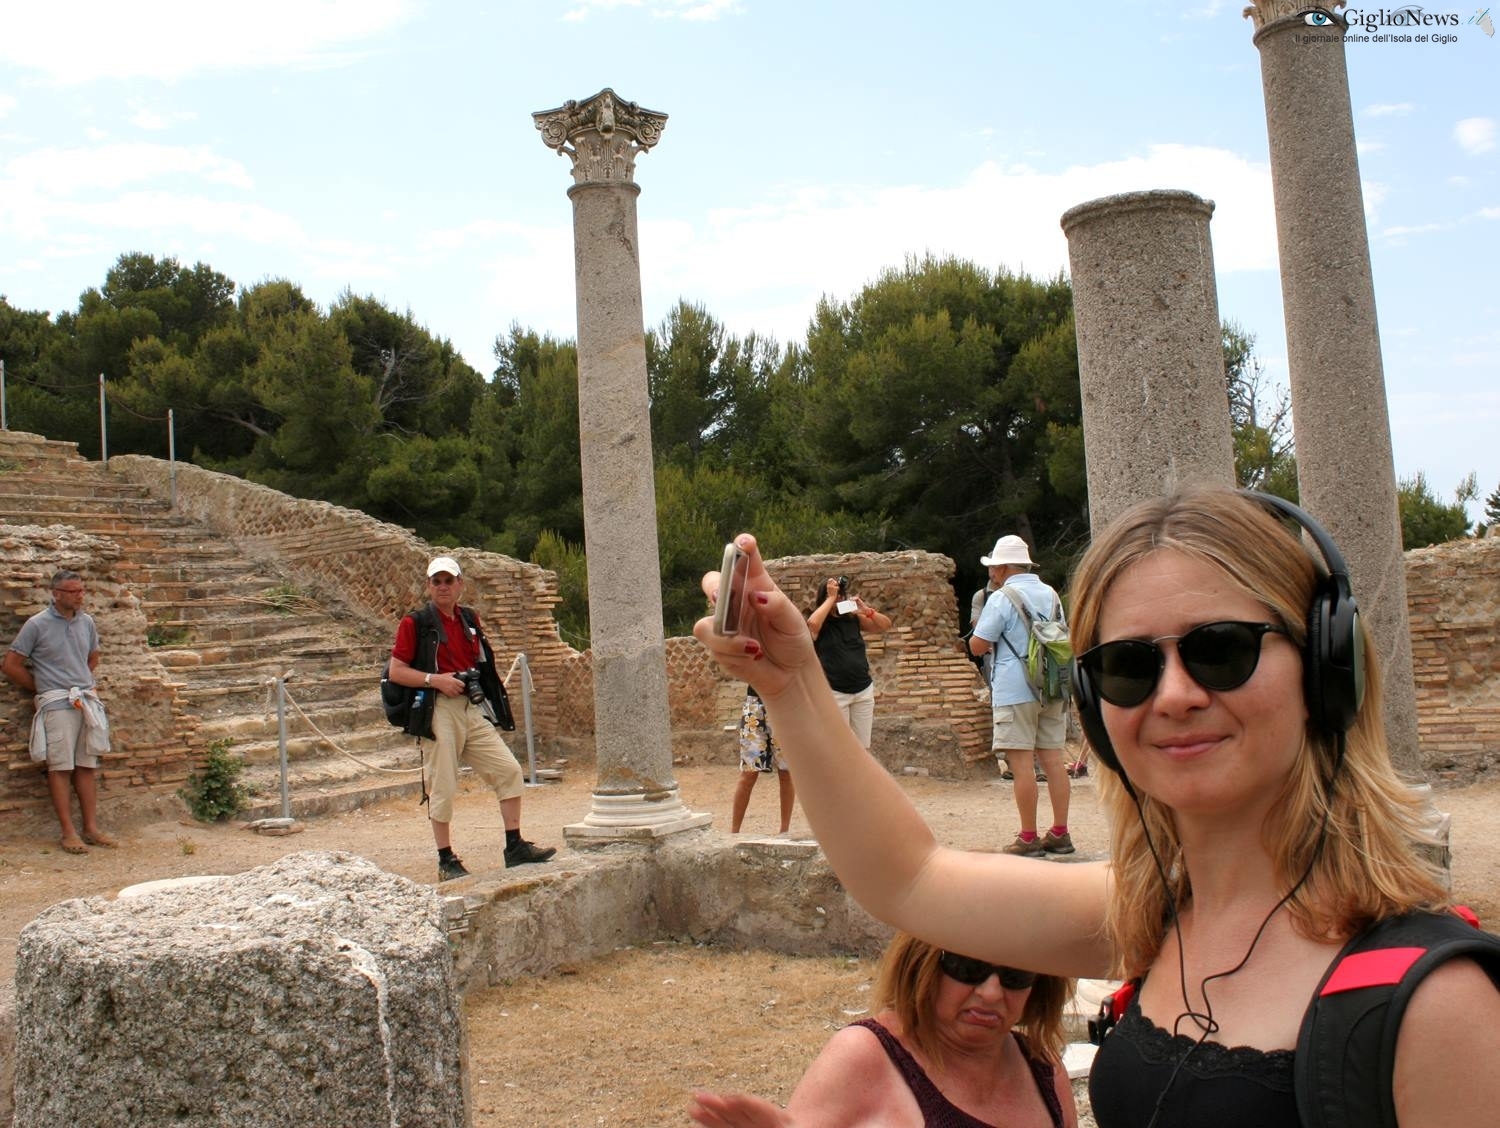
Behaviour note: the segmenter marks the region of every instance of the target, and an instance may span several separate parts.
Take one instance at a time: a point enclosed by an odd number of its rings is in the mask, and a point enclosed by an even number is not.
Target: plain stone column
[[[1414,781],[1422,779],[1403,554],[1388,412],[1371,267],[1341,26],[1310,28],[1300,16],[1306,4],[1264,0],[1245,9],[1256,25],[1254,42],[1260,53],[1277,228],[1301,505],[1329,529],[1346,557],[1360,609],[1373,637],[1384,678],[1385,722],[1392,760],[1400,773]]]
[[[1082,391],[1082,409],[1091,527],[1097,532],[1133,503],[1194,483],[1235,484],[1231,430],[1209,226],[1214,204],[1186,191],[1154,190],[1111,196],[1081,204],[1065,212],[1060,221],[1068,240]]]
[[[636,209],[635,156],[657,143],[667,116],[620,100],[607,88],[591,98],[532,115],[545,143],[572,160],[578,335],[580,437],[594,691],[597,782],[589,815],[564,831],[574,845],[653,837],[710,823],[711,815],[691,813],[681,802],[672,766]]]
[[[463,1128],[470,1123],[465,1102],[461,1003],[437,894],[347,853],[298,854],[236,876],[189,879],[143,895],[68,901],[45,911],[20,932],[16,968],[16,1125],[103,1128],[224,1128],[248,1125],[316,1125],[320,1128],[371,1128],[402,1125]]]

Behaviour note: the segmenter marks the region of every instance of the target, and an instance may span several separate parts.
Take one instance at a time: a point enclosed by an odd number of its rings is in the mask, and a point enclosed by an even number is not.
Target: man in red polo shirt
[[[431,722],[433,739],[424,748],[424,766],[430,781],[429,815],[438,852],[440,881],[468,876],[468,872],[451,848],[450,827],[460,765],[467,764],[497,794],[506,836],[504,859],[506,867],[549,860],[557,850],[537,846],[521,837],[521,797],[525,786],[520,765],[501,737],[486,708],[471,702],[461,672],[478,669],[487,661],[477,614],[459,605],[463,581],[459,563],[450,556],[438,556],[427,565],[427,590],[439,631],[423,633],[413,613],[402,618],[391,653],[389,679],[398,684],[436,693]]]

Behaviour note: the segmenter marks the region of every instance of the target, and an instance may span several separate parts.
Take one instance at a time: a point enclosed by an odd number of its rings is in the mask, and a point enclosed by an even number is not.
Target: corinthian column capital
[[[621,101],[610,88],[606,88],[582,102],[570,100],[558,108],[533,114],[534,123],[547,146],[571,158],[574,183],[633,183],[635,155],[653,147],[659,140],[668,115],[642,108],[637,103]]]
[[[1321,6],[1332,15],[1339,8],[1347,6],[1346,0],[1326,0],[1322,5],[1312,5],[1303,0],[1255,0],[1243,9],[1242,15],[1253,20],[1258,31],[1278,20],[1296,17],[1302,14],[1312,7]]]

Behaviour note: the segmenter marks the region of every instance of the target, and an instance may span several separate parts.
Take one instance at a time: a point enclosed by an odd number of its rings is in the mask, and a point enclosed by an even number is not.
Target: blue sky
[[[654,326],[680,297],[703,305],[732,331],[799,340],[821,294],[846,300],[884,269],[927,251],[1049,277],[1068,265],[1058,216],[1082,201],[1139,188],[1184,188],[1216,201],[1212,230],[1221,314],[1253,333],[1268,373],[1284,379],[1286,361],[1259,61],[1240,2],[1124,0],[1059,7],[1001,2],[753,0],[264,0],[249,6],[194,0],[39,5],[3,0],[0,20],[0,293],[21,309],[66,310],[127,250],[205,262],[243,285],[285,276],[326,307],[346,287],[411,313],[488,374],[494,337],[515,324],[571,339],[575,334],[569,162],[543,146],[530,115],[609,88],[669,117],[660,145],[637,162],[645,321]],[[1459,16],[1454,42],[1347,45],[1398,475],[1423,471],[1444,497],[1473,469],[1484,496],[1500,483],[1500,40],[1470,21],[1482,8],[1429,6]]]

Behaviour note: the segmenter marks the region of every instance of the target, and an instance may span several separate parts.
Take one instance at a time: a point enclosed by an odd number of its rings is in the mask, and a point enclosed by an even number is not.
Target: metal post
[[[98,378],[99,388],[99,415],[101,438],[101,462],[107,463],[108,459],[107,444],[106,415],[106,399],[105,376],[101,371]]]
[[[282,811],[281,818],[291,819],[288,777],[288,759],[286,709],[286,680],[292,675],[289,671],[275,679],[277,691],[277,706],[279,737],[280,785],[281,791]]]
[[[171,507],[175,511],[177,504],[177,492],[175,458],[175,425],[173,409],[169,408],[167,412],[169,451],[169,470]]]
[[[532,707],[533,686],[527,656],[522,652],[517,659],[521,674],[521,681],[523,712],[523,722],[525,730],[528,761],[529,786],[541,786],[537,773],[533,730]]]

